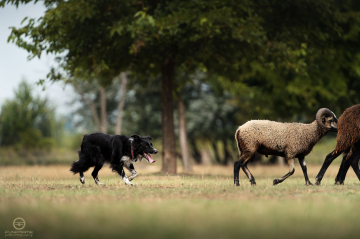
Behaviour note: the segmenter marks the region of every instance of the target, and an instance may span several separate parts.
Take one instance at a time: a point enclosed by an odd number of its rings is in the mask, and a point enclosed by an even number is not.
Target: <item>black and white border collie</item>
[[[143,137],[136,135],[132,135],[130,138],[122,135],[108,135],[101,133],[96,133],[88,135],[84,135],[79,153],[79,160],[72,163],[70,171],[75,174],[80,173],[80,181],[83,185],[85,181],[83,172],[87,171],[91,167],[95,167],[92,173],[94,180],[97,185],[102,185],[97,176],[99,171],[105,163],[109,163],[112,170],[117,172],[121,176],[126,185],[135,185],[129,181],[131,181],[138,175],[133,165],[133,162],[141,161],[144,157],[150,163],[155,163],[150,154],[156,154],[158,151],[152,146],[151,137],[147,136]],[[127,177],[123,168],[124,167],[130,171],[131,175]]]

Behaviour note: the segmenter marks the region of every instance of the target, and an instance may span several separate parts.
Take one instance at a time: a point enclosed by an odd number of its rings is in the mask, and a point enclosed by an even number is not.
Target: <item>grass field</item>
[[[360,233],[360,183],[351,169],[343,187],[332,185],[339,165],[330,166],[321,186],[305,186],[301,170],[297,163],[295,174],[283,183],[272,187],[272,180],[287,173],[287,167],[277,167],[253,166],[249,167],[256,179],[258,186],[252,187],[241,171],[241,187],[233,187],[232,167],[195,167],[195,172],[190,175],[166,176],[158,174],[159,166],[148,166],[143,162],[137,166],[139,177],[134,180],[137,186],[133,187],[125,186],[116,175],[106,168],[100,171],[99,178],[106,186],[96,186],[91,179],[90,172],[85,173],[86,184],[81,186],[77,175],[72,177],[67,166],[42,166],[0,167],[0,238],[5,236],[5,231],[16,231],[13,226],[13,219],[20,217],[26,221],[26,227],[21,231],[33,231],[33,238],[249,238],[359,238]],[[312,183],[321,166],[310,166],[308,170]]]

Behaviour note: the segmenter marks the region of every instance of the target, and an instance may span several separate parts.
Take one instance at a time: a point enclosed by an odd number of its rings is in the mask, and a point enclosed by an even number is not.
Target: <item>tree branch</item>
[[[100,122],[96,109],[96,107],[94,103],[90,98],[86,97],[84,93],[74,85],[73,86],[76,92],[80,95],[81,99],[85,101],[89,106],[90,107],[94,122],[99,131],[101,131]]]

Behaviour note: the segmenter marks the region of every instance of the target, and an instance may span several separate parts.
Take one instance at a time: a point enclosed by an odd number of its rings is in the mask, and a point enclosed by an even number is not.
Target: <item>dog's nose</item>
[[[155,153],[153,154],[157,154],[158,152],[155,148]]]

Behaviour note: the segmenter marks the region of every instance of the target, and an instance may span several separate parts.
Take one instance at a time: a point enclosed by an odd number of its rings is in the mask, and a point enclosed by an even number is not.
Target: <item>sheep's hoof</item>
[[[344,185],[344,182],[338,181],[337,182],[336,180],[335,185]]]
[[[280,179],[275,179],[274,178],[273,183],[274,186],[280,183],[279,180]]]
[[[321,183],[317,178],[315,184],[315,185],[320,186],[321,184]]]
[[[306,181],[306,186],[313,186],[313,185],[309,180],[307,183]]]
[[[251,181],[251,186],[256,186],[256,182],[255,181]]]
[[[239,182],[235,183],[234,185],[238,187],[239,186],[240,186]]]

